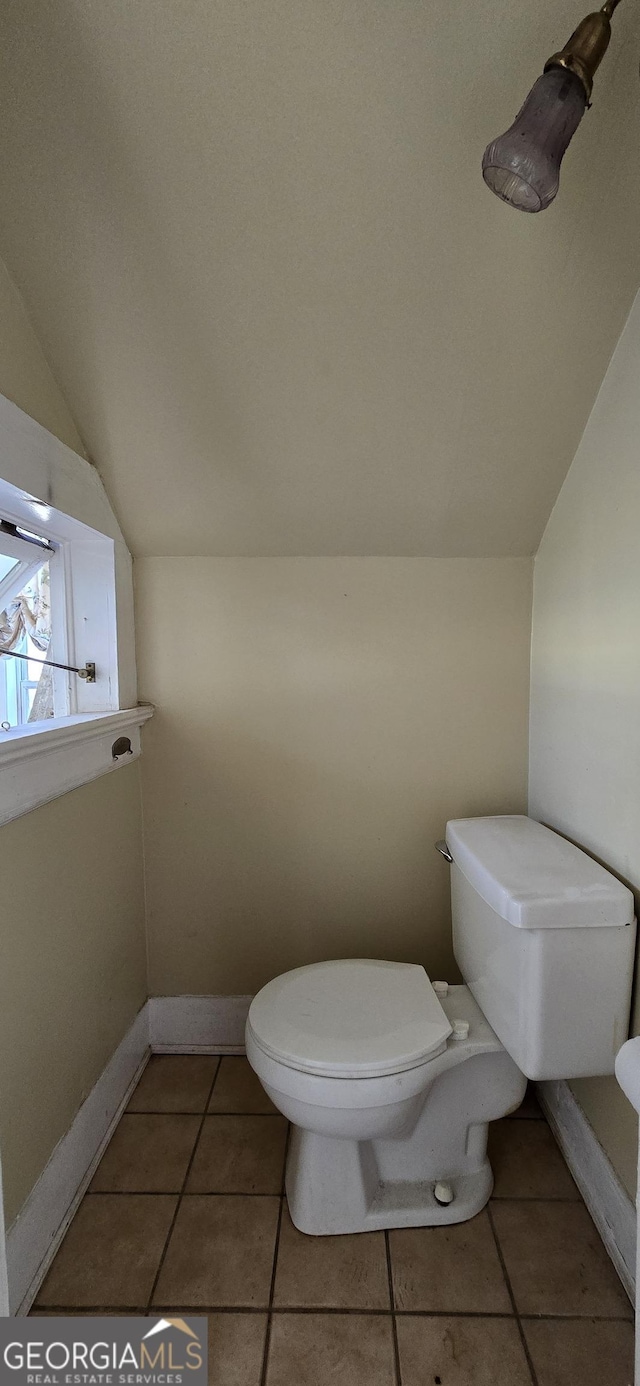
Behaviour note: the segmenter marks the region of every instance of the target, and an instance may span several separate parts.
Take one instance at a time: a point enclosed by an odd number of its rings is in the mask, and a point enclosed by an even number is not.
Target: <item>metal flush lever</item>
[[[449,850],[445,840],[439,840],[434,844],[436,849],[445,859],[449,863],[453,863],[453,858]]]

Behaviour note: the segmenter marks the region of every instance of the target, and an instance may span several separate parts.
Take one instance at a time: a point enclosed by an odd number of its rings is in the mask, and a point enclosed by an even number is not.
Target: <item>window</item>
[[[5,730],[45,720],[69,711],[64,688],[58,680],[54,685],[55,670],[43,661],[54,658],[57,646],[53,638],[52,586],[55,591],[57,550],[39,537],[8,533],[6,524],[0,532],[0,663],[0,729]]]
[[[136,704],[132,571],[131,559],[95,469],[0,395],[0,652],[0,704],[0,824],[126,762],[140,753],[140,729],[153,710]],[[95,677],[85,677],[88,667],[95,666]]]

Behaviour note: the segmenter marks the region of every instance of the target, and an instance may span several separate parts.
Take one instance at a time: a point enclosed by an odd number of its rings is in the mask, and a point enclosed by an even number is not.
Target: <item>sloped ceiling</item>
[[[597,80],[593,106],[567,155],[560,197],[546,214],[528,218],[502,206],[482,185],[479,162],[486,142],[508,124],[547,55],[562,43],[583,13],[585,0],[458,0],[119,0],[3,0],[0,43],[0,249],[9,264],[90,454],[100,469],[135,554],[495,555],[533,552],[571,459],[640,278],[639,16],[636,4],[623,5],[615,18],[612,48]]]

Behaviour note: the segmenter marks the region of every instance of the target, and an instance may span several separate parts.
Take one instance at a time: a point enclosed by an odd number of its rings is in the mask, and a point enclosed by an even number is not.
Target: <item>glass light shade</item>
[[[561,67],[552,67],[536,81],[511,127],[486,148],[481,165],[485,182],[497,196],[517,209],[528,212],[537,212],[546,208],[554,198],[558,190],[561,160],[587,106],[587,98],[583,84],[575,74]]]

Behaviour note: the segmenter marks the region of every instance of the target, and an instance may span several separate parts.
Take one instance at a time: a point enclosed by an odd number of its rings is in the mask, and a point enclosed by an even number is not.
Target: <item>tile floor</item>
[[[209,1315],[211,1386],[475,1386],[632,1386],[633,1329],[631,1308],[533,1096],[515,1116],[493,1126],[490,1140],[496,1187],[489,1207],[469,1223],[447,1228],[411,1229],[334,1238],[308,1238],[293,1228],[282,1192],[287,1125],[271,1106],[244,1058],[152,1057],[40,1290],[34,1313],[193,1311]]]

